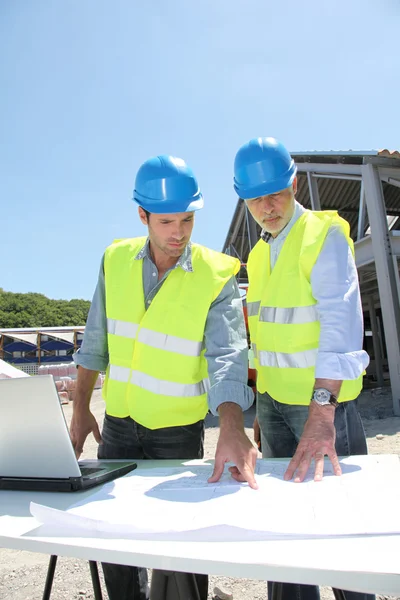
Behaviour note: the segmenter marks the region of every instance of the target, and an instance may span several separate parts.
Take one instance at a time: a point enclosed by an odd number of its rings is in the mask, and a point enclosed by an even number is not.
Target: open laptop
[[[78,462],[72,445],[64,415],[52,375],[25,377],[0,380],[0,489],[17,490],[69,492],[87,489],[122,476],[136,468],[136,463],[132,461],[98,460]]]

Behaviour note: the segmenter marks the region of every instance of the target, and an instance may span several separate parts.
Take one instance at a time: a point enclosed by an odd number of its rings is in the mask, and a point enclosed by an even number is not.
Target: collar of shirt
[[[282,231],[274,239],[271,233],[262,230],[260,237],[267,243],[271,245],[278,245],[282,244],[287,237],[294,224],[305,211],[306,209],[299,203],[295,200],[295,207],[294,212],[290,220]]]
[[[192,257],[191,242],[189,241],[182,254],[173,269],[180,267],[185,271],[189,272],[193,272]],[[147,258],[153,262],[151,257],[149,243],[149,239],[148,237],[143,247],[138,253],[135,258],[135,260],[139,260]]]

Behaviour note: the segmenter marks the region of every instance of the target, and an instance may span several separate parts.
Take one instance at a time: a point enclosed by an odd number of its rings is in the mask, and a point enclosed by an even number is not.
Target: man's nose
[[[182,241],[184,238],[184,233],[183,228],[179,227],[173,232],[173,237],[178,241]]]
[[[263,197],[263,202],[262,206],[263,210],[266,214],[270,214],[272,213],[274,209],[274,205],[272,201],[267,197],[265,197],[264,199]]]

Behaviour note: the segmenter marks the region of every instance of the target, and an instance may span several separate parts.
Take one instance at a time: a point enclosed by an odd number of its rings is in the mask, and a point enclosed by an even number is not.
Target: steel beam
[[[229,246],[230,249],[232,249],[237,258],[241,261],[241,258],[234,245],[231,243]],[[233,256],[232,254],[229,255]]]
[[[236,222],[230,238],[233,242],[235,242],[238,234],[242,226],[242,222],[244,215],[245,205],[244,201],[242,201],[239,207],[238,214],[236,218]]]
[[[371,164],[377,167],[384,168],[384,169],[388,168],[399,169],[400,167],[400,159],[396,158],[380,156],[372,156],[364,155],[363,158],[364,164]]]
[[[371,236],[366,236],[361,239],[356,241],[354,244],[355,261],[357,269],[358,269],[374,262],[374,253],[372,243]]]
[[[390,234],[391,242],[392,254],[395,256],[399,256],[400,258],[400,231],[391,231]]]
[[[326,164],[328,163],[304,163],[300,162],[296,164],[298,171],[304,173],[309,172],[317,174],[327,174],[331,173],[338,174],[357,175],[361,175],[362,171],[361,172],[362,165],[353,165],[338,163]]]
[[[362,178],[361,175],[356,175],[336,174],[332,173],[328,174],[322,173],[312,173],[312,176],[319,179],[333,179],[346,180],[357,181],[361,181]]]
[[[368,302],[368,310],[370,318],[373,344],[375,363],[375,369],[376,379],[379,386],[384,386],[383,369],[383,365],[381,351],[381,345],[379,339],[378,327],[377,320],[376,312],[372,295],[370,295],[367,300]]]
[[[382,318],[379,316],[377,316],[378,331],[379,341],[381,349],[381,356],[383,357],[385,356],[385,352],[383,340],[382,322]]]
[[[246,204],[246,213],[247,229],[249,244],[249,249],[251,252],[251,249],[255,246],[258,241],[259,237],[257,231],[256,221],[255,221]]]
[[[365,193],[365,197],[371,231],[371,235],[375,261],[384,329],[393,400],[393,408],[395,416],[400,416],[400,310],[390,236],[387,223],[385,203],[380,177],[377,167],[370,163],[362,165],[362,171]]]
[[[397,289],[398,296],[400,302],[400,279],[399,270],[398,257],[397,255],[393,255],[393,260]]]
[[[365,204],[365,200],[364,185],[362,180],[361,182],[360,191],[359,212],[358,221],[357,236],[357,240],[364,238],[365,224],[366,208]]]
[[[400,187],[400,180],[390,177],[383,176],[382,178],[381,176],[382,181],[384,181],[389,184],[398,187]]]
[[[320,211],[321,209],[320,199],[317,179],[315,178],[314,173],[307,172],[307,178],[309,190],[311,205],[311,209],[315,211]]]
[[[379,168],[379,174],[381,179],[390,178],[394,178],[392,179],[399,180],[400,178],[400,161],[398,161],[397,167],[390,166],[386,165]]]

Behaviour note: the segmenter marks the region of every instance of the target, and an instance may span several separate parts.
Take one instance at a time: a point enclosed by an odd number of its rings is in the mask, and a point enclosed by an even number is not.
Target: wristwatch
[[[316,402],[318,405],[323,406],[328,405],[332,405],[337,408],[338,404],[337,397],[328,390],[324,388],[318,388],[313,391],[312,400]]]

